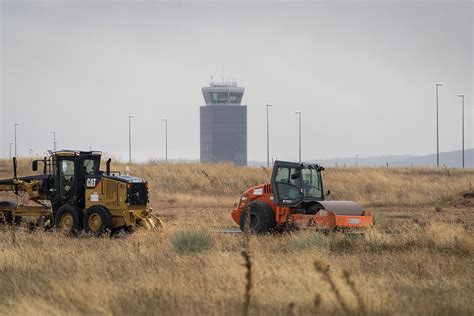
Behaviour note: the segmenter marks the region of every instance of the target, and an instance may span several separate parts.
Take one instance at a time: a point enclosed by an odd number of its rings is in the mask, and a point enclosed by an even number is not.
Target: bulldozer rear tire
[[[83,215],[82,210],[78,207],[73,205],[63,204],[56,212],[54,218],[54,226],[61,229],[68,230],[71,232],[76,232],[82,229]]]
[[[276,224],[275,219],[275,215],[273,209],[267,204],[263,202],[259,201],[253,201],[248,206],[250,209],[250,228],[251,232],[258,233],[263,233],[268,232],[274,228]],[[247,209],[244,209],[241,215],[240,223],[240,227],[243,232],[247,230],[246,224],[247,214]]]
[[[112,216],[106,207],[99,205],[95,205],[87,209],[86,213],[84,217],[84,227],[86,232],[94,234],[97,236],[103,235],[104,233],[111,232],[113,228]]]

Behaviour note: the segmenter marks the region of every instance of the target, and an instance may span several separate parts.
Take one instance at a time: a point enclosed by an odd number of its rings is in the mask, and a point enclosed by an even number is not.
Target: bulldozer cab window
[[[98,174],[99,171],[100,161],[98,158],[89,158],[83,160],[83,171],[85,175],[94,175]]]
[[[73,160],[60,160],[59,171],[60,193],[66,193],[70,192],[72,187],[73,187],[74,181],[74,175],[75,171],[74,162]]]

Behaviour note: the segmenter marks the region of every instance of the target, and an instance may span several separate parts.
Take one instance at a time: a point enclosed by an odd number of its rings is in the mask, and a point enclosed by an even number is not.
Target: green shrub
[[[185,231],[174,234],[171,240],[172,249],[179,253],[198,253],[212,248],[214,243],[212,238],[207,232],[193,231]]]
[[[296,250],[319,249],[324,249],[326,250],[330,248],[330,239],[326,236],[319,232],[313,232],[309,233],[304,233],[297,235],[295,239],[291,240],[288,246],[291,251],[291,249]]]

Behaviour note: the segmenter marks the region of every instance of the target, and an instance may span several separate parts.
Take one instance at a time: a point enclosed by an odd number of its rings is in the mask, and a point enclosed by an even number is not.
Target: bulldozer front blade
[[[146,229],[149,230],[157,230],[164,227],[164,224],[162,220],[157,216],[151,214],[141,219],[141,226]]]

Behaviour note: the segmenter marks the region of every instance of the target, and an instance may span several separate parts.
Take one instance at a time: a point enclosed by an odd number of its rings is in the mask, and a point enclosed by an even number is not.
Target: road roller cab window
[[[313,168],[305,168],[301,170],[302,174],[303,187],[304,193],[304,198],[311,198],[322,199],[323,197],[321,174],[319,171]]]
[[[294,168],[284,166],[276,168],[276,174],[274,174],[277,199],[283,203],[293,203],[301,197],[300,183],[301,183],[300,171],[298,168]]]

